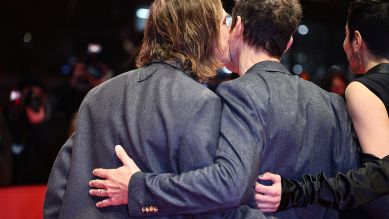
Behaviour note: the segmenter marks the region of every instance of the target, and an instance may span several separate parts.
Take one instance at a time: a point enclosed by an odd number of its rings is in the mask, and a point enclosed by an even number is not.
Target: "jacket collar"
[[[264,61],[257,63],[250,68],[248,69],[246,73],[248,73],[252,71],[258,71],[275,72],[279,72],[285,74],[292,75],[287,69],[284,65],[279,62],[271,61]]]
[[[147,79],[157,71],[161,66],[159,65],[167,65],[172,67],[176,69],[181,71],[193,79],[195,79],[192,75],[192,73],[190,69],[184,69],[181,64],[177,61],[173,60],[159,60],[155,59],[150,62],[144,67],[138,69],[137,74],[137,81],[139,82],[143,81]]]

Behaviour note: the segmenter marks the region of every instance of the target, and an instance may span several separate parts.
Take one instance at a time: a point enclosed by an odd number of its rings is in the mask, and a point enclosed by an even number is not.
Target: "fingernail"
[[[260,175],[258,177],[262,178],[260,177],[263,177],[263,174]]]

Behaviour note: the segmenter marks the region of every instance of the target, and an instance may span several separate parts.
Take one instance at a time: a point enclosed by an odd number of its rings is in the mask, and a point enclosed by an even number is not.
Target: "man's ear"
[[[285,53],[289,50],[292,45],[294,40],[293,37],[294,36],[291,36],[287,44],[287,46],[284,52]]]
[[[242,21],[241,16],[237,16],[235,24],[232,30],[231,31],[230,35],[233,35],[231,36],[235,38],[239,38],[243,35],[244,27]]]

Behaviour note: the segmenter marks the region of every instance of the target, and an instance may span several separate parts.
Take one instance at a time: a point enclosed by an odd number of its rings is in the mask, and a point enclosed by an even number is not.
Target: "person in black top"
[[[268,186],[256,183],[256,203],[258,208],[265,212],[281,211],[293,207],[302,207],[314,204],[345,210],[352,209],[366,204],[384,195],[389,194],[389,83],[389,36],[389,0],[353,0],[349,8],[347,23],[345,27],[346,35],[343,46],[348,59],[351,71],[356,74],[363,74],[363,76],[355,80],[347,87],[346,94],[347,106],[357,135],[361,145],[363,167],[357,170],[352,170],[345,174],[339,173],[333,178],[327,178],[323,173],[313,176],[307,175],[300,181],[288,180],[271,173],[266,173],[258,178],[262,180],[271,180],[274,185]],[[372,207],[368,205],[365,209],[371,218],[387,218],[389,214],[388,199],[386,197]]]

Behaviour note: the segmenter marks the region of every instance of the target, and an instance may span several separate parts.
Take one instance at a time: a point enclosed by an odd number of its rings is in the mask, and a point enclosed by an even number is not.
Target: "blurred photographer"
[[[48,94],[46,86],[41,82],[35,79],[27,79],[20,82],[17,90],[12,91],[10,95],[10,103],[6,115],[12,141],[13,173],[13,184],[43,184],[47,182],[51,166],[60,147],[61,143],[66,137],[67,122],[64,116],[55,111],[56,100]]]
[[[70,122],[70,127],[68,131],[68,135],[73,133],[75,125],[75,120],[77,113],[79,107],[86,94],[93,88],[98,85],[106,81],[112,77],[113,73],[111,69],[102,61],[101,54],[101,46],[98,44],[89,44],[87,52],[84,56],[77,58],[75,62],[70,64],[72,68],[72,72],[70,77],[68,83],[59,87],[55,92],[56,99],[58,100],[58,109],[67,117]]]

